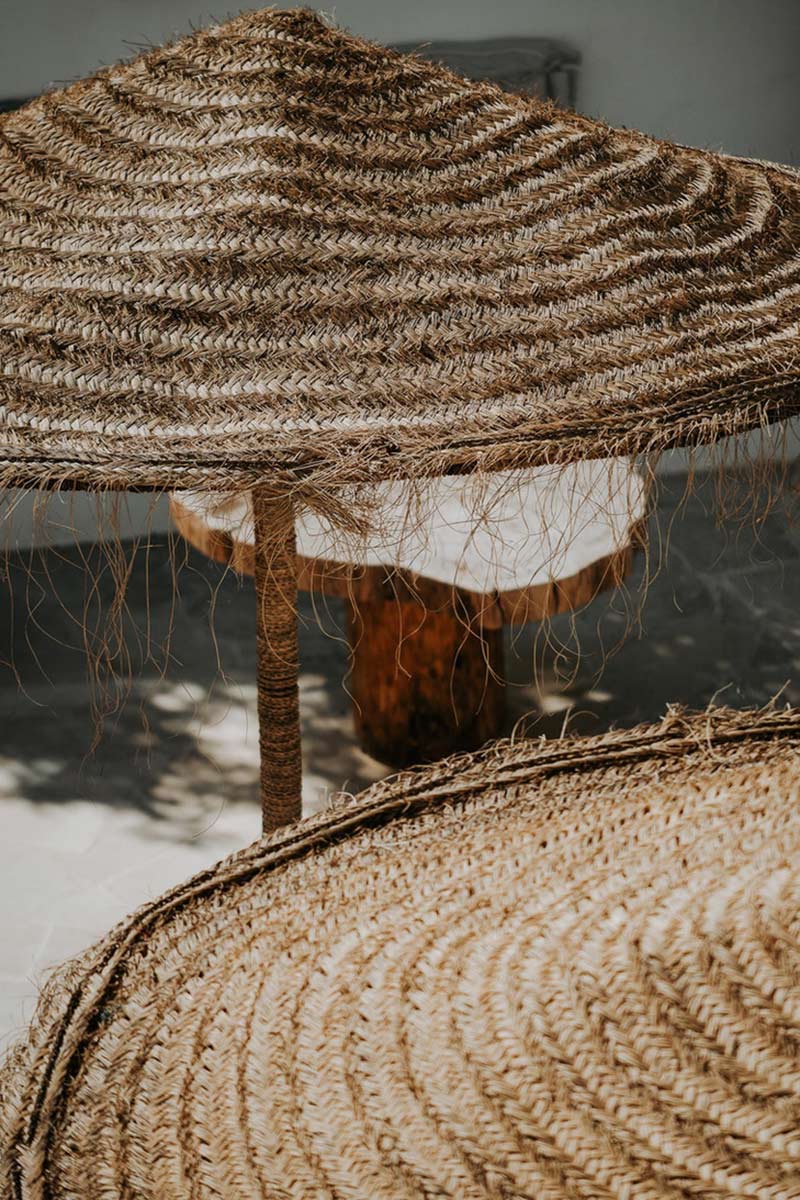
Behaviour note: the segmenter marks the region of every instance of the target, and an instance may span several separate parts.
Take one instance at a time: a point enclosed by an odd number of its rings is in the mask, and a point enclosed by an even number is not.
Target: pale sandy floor
[[[54,592],[73,614],[80,609],[82,577],[69,555],[66,562],[50,560],[55,586],[33,586],[35,618],[24,620],[24,572],[16,571],[0,591],[0,663],[14,657],[25,687],[20,690],[11,671],[0,669],[0,1049],[24,1025],[44,971],[88,945],[138,904],[256,837],[259,821],[255,728],[253,610],[251,590],[198,557],[182,576],[172,663],[163,682],[151,670],[139,674],[131,699],[106,726],[98,751],[86,758],[91,736],[84,668],[71,620],[54,598]],[[764,702],[785,686],[785,697],[800,703],[800,586],[800,536],[778,513],[767,520],[756,543],[748,532],[732,540],[718,531],[698,500],[675,525],[669,562],[649,589],[641,634],[630,637],[597,678],[602,646],[615,647],[627,625],[626,606],[619,597],[598,600],[578,621],[583,657],[573,682],[557,678],[552,654],[542,693],[531,685],[532,629],[519,636],[507,669],[511,678],[508,725],[544,706],[534,732],[558,737],[567,714],[571,731],[586,732],[658,717],[670,700],[703,706],[714,697],[737,707]],[[319,631],[306,605],[302,644],[302,702],[306,766],[304,797],[308,812],[325,804],[333,790],[357,791],[384,772],[354,745],[348,699],[340,684],[347,668],[342,641]],[[150,567],[153,628],[166,627],[170,568],[163,550],[153,549]],[[215,624],[224,680],[217,669],[208,623],[209,598],[218,584]],[[145,609],[144,570],[134,578],[133,607],[140,620]],[[658,520],[666,528],[674,498],[667,493]],[[554,632],[566,639],[570,628],[562,620]],[[341,615],[333,606],[329,626]],[[575,668],[567,654],[561,666]]]

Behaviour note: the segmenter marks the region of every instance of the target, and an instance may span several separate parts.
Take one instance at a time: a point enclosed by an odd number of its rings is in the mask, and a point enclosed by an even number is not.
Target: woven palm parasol
[[[249,13],[47,96],[0,120],[0,480],[4,485],[136,489],[254,489],[260,643],[259,697],[264,792],[274,820],[297,813],[300,793],[294,527],[297,506],[342,519],[341,489],[386,480],[568,463],[704,441],[771,422],[798,410],[800,177],[789,169],[679,147],[457,77],[441,66],[372,45],[330,26],[311,11]]]
[[[337,1200],[629,1197],[669,1200],[745,1196],[785,1200],[800,1195],[800,712],[711,713],[691,718],[674,711],[659,725],[588,739],[510,743],[377,784],[356,801],[263,840],[142,908],[95,948],[54,976],[44,994],[28,1040],[10,1056],[0,1077],[0,1192],[11,1200],[51,1200],[315,1197]]]

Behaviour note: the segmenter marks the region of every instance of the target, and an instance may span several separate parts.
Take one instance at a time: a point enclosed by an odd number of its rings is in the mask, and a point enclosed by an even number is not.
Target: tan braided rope
[[[297,565],[294,504],[285,498],[277,499],[264,488],[256,488],[252,495],[254,523],[254,577],[256,598],[257,686],[263,831],[268,832],[299,818],[302,810],[302,762],[299,709],[299,662],[297,616]]]
[[[12,1053],[0,1075],[0,1194],[13,1200],[83,1200],[289,1197],[386,1200],[420,1197],[669,1200],[741,1196],[789,1200],[800,1194],[800,712],[737,714],[719,710],[693,717],[674,711],[659,725],[588,739],[509,743],[378,784],[357,800],[263,840],[142,908],[95,948],[56,975],[44,993],[28,1040]]]
[[[358,481],[569,462],[713,439],[797,412],[800,371],[800,181],[793,170],[669,144],[455,76],[440,65],[377,47],[330,25],[312,11],[250,12],[54,93],[0,118],[0,477],[3,482],[151,488],[238,488],[281,479],[329,492]]]

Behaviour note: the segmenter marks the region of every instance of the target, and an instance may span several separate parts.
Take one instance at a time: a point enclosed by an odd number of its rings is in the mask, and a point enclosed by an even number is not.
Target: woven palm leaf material
[[[0,1190],[14,1200],[220,1197],[437,1198],[534,1197],[754,1197],[786,1200],[800,1195],[800,808],[800,712],[711,713],[691,718],[674,711],[660,724],[596,738],[506,743],[377,785],[357,800],[263,840],[144,907],[49,983],[27,1042],[10,1055],[1,1078]]]
[[[5,482],[155,488],[239,488],[267,478],[301,489],[486,468],[505,469],[651,450],[762,426],[799,409],[800,180],[793,170],[672,145],[454,75],[442,66],[384,49],[331,27],[313,12],[267,10],[244,15],[44,97],[0,119],[0,462]]]

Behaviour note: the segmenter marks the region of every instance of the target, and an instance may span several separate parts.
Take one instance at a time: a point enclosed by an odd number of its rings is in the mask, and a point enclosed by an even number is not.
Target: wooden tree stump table
[[[628,573],[645,505],[644,483],[628,464],[599,462],[558,470],[542,469],[494,478],[491,494],[478,502],[463,478],[435,480],[430,519],[408,528],[407,503],[398,488],[386,484],[380,506],[389,519],[381,524],[382,535],[364,541],[348,562],[337,558],[329,535],[310,514],[297,520],[297,588],[343,599],[347,604],[354,720],[362,748],[393,768],[436,759],[453,751],[477,748],[501,731],[505,713],[503,627],[537,621],[583,607],[602,591],[619,585]],[[173,493],[170,511],[179,531],[193,547],[242,574],[255,574],[253,503],[249,494]]]

